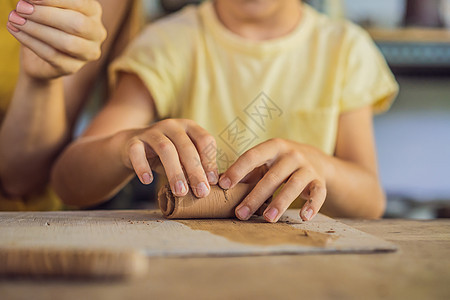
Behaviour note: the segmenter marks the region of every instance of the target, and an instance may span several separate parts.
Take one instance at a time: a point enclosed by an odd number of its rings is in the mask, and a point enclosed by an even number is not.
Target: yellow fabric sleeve
[[[176,20],[172,17],[168,17],[167,20],[161,20],[149,26],[129,45],[124,54],[120,57],[110,66],[109,71],[111,87],[113,89],[117,81],[117,75],[121,72],[126,72],[136,74],[142,81],[148,89],[154,100],[159,118],[166,118],[173,115],[180,109],[177,97],[182,91],[183,85],[186,81],[188,75],[190,62],[189,54],[196,40],[196,30],[198,26],[197,21],[189,17],[196,8],[186,8]]]
[[[344,112],[368,105],[372,105],[374,113],[381,113],[389,109],[398,92],[398,86],[384,58],[368,34],[360,28],[354,25],[349,25],[350,36],[349,49],[347,57],[348,60],[345,69],[343,88],[340,104],[340,111]]]

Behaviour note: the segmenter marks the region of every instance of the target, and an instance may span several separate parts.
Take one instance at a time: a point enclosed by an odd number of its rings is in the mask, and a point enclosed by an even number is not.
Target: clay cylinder
[[[196,198],[190,190],[187,195],[182,197],[177,197],[173,195],[168,185],[162,187],[158,195],[159,206],[164,216],[170,219],[208,218],[235,218],[235,207],[249,194],[253,187],[253,185],[239,183],[233,189],[225,190],[216,185],[211,187],[211,190],[208,196],[203,198]]]

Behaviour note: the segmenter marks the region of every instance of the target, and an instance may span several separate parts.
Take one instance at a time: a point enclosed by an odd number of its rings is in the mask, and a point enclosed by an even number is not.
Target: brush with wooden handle
[[[0,248],[0,276],[51,277],[65,277],[111,279],[122,279],[139,276],[146,273],[148,266],[147,258],[142,254],[133,250],[113,250],[91,249],[79,249],[69,248],[65,249],[51,248]]]

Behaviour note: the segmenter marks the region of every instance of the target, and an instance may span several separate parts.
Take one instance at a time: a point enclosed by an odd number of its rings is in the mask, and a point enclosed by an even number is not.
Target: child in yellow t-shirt
[[[124,55],[113,64],[111,72],[114,77],[115,94],[81,138],[69,147],[60,158],[54,170],[53,181],[56,190],[66,203],[80,206],[91,205],[108,199],[136,174],[145,185],[153,182],[152,170],[165,172],[174,195],[185,195],[190,187],[199,198],[208,195],[211,184],[218,184],[223,188],[230,188],[242,180],[258,182],[253,190],[236,209],[237,218],[247,220],[276,190],[280,189],[264,213],[266,221],[275,222],[297,197],[307,200],[299,213],[304,220],[309,220],[321,209],[330,215],[375,218],[383,214],[385,199],[378,180],[372,125],[372,113],[387,109],[399,89],[384,60],[366,33],[347,21],[332,21],[298,0],[268,1],[218,0],[207,1],[198,7],[189,7],[178,13],[151,25],[130,45]]]

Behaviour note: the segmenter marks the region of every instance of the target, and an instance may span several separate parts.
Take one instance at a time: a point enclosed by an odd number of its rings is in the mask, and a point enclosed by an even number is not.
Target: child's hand
[[[96,0],[19,0],[16,10],[10,13],[7,27],[10,33],[24,46],[21,60],[25,73],[32,77],[39,79],[50,79],[76,72],[89,61],[95,60],[100,57],[102,43],[106,37],[106,31],[101,21],[102,11],[101,5]]]
[[[216,184],[218,180],[218,171],[216,161],[216,143],[214,137],[193,121],[180,119],[168,119],[156,123],[149,127],[132,133],[132,137],[128,139],[123,154],[125,165],[134,170],[143,184],[149,184],[153,181],[152,170],[166,173],[172,192],[178,196],[186,195],[190,186],[196,197],[206,197],[210,191],[210,184]]]
[[[290,141],[279,139],[271,139],[252,148],[239,157],[236,161],[221,177],[219,183],[221,187],[227,189],[232,187],[242,180],[255,180],[255,175],[260,180],[252,191],[236,209],[236,216],[242,220],[248,220],[266,200],[284,183],[286,183],[280,192],[272,201],[264,212],[264,218],[270,222],[276,222],[294,200],[299,196],[307,201],[299,214],[303,220],[311,220],[323,205],[326,197],[326,186],[323,163],[324,154],[312,147]]]

